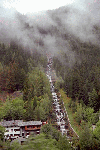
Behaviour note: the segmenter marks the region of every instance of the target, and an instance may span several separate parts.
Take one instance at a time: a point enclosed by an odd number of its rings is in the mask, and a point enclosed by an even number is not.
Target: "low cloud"
[[[45,11],[38,14],[34,14],[34,13],[23,15],[18,12],[14,9],[7,9],[2,6],[0,9],[0,41],[2,42],[9,43],[13,38],[17,41],[24,46],[29,46],[30,49],[36,49],[41,52],[46,52],[51,53],[52,56],[57,56],[60,54],[62,54],[58,57],[63,57],[63,51],[68,57],[69,64],[72,62],[73,65],[75,62],[75,52],[73,52],[70,43],[70,39],[74,40],[74,36],[83,42],[90,42],[94,44],[99,46],[99,41],[100,33],[95,30],[100,27],[100,16],[99,18],[100,10],[100,5],[99,1],[92,1],[88,0],[88,1],[83,0],[80,2],[77,0],[72,4],[67,6],[61,7],[58,9]],[[61,58],[62,61],[67,61],[65,60]]]

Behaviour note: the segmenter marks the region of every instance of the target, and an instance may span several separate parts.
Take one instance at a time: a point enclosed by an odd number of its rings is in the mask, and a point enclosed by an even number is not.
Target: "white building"
[[[40,132],[41,126],[45,124],[47,124],[43,122],[43,123],[40,121],[31,121],[23,122],[23,120],[17,120],[5,121],[5,120],[2,122],[0,122],[0,126],[1,125],[5,127],[5,131],[4,136],[5,134],[5,139],[11,139],[11,140],[15,139],[19,137],[25,137],[27,138],[33,131],[35,134],[39,134]]]
[[[20,127],[7,127],[9,128],[5,128],[5,132],[6,130],[5,134],[4,134],[7,139],[12,138],[10,139],[15,139],[19,137],[20,135]]]

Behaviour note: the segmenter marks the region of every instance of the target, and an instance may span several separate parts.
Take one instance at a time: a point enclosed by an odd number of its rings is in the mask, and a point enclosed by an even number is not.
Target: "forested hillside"
[[[44,58],[39,52],[35,51],[34,52],[28,49],[30,48],[27,47],[23,47],[19,45],[13,41],[10,41],[12,42],[8,45],[6,45],[3,43],[0,44],[0,90],[11,92],[13,92],[17,90],[22,90],[24,85],[24,83],[28,73],[29,72],[35,67],[39,67],[39,64],[41,64],[41,67],[46,67],[47,61],[46,55]]]
[[[93,108],[94,108],[95,112],[99,110],[100,106],[100,48],[97,46],[93,45],[93,44],[88,42],[83,43],[79,40],[77,39],[73,39],[75,40],[70,41],[72,49],[73,50],[75,54],[76,60],[75,64],[71,67],[69,65],[66,61],[67,61],[67,57],[66,53],[62,53],[63,58],[65,61],[65,63],[61,63],[60,58],[54,57],[53,60],[54,64],[53,64],[55,69],[56,69],[58,77],[59,76],[61,76],[64,81],[63,86],[62,84],[59,86],[63,87],[66,92],[67,95],[73,99],[73,101],[78,100],[79,102],[83,102],[84,104]]]
[[[81,1],[77,0],[70,5],[63,6],[56,9],[45,11],[38,13],[31,13],[30,11],[25,14],[21,13],[13,6],[7,8],[8,3],[3,0],[0,3],[0,75],[0,121],[4,120],[8,121],[12,120],[37,121],[48,122],[48,124],[42,127],[40,135],[31,135],[29,139],[22,146],[15,143],[11,145],[8,141],[4,142],[4,135],[5,129],[0,125],[0,146],[4,149],[29,149],[38,149],[67,150],[74,149],[91,150],[100,149],[100,73],[100,3],[97,1],[88,0],[86,1]],[[71,138],[71,142],[67,141],[66,137],[62,136],[56,129],[51,126],[53,120],[58,119],[53,111],[53,100],[50,88],[54,88],[54,92],[59,92],[61,102],[65,110],[69,113],[66,122],[69,123],[69,118],[72,126],[75,129],[78,139]],[[52,59],[52,63],[48,61],[50,57]],[[21,5],[24,9],[24,3]],[[52,79],[53,83],[52,85],[50,84]],[[48,73],[50,78],[47,78]],[[46,143],[43,145],[43,140]],[[59,111],[58,113],[60,117]]]
[[[8,95],[8,98],[3,103],[3,96],[0,102],[1,107],[0,108],[0,119],[12,120],[12,119],[16,120],[20,119],[31,120],[41,120],[45,121],[48,119],[50,111],[50,101],[51,97],[50,90],[50,86],[45,74],[45,69],[47,64],[47,60],[46,56],[44,56],[36,51],[35,52],[31,52],[28,48],[23,48],[13,41],[11,41],[10,45],[6,45],[3,43],[1,43],[0,48],[0,94],[5,93],[3,94]],[[13,99],[12,94],[17,91],[20,91],[22,96],[18,98]]]
[[[78,40],[79,39],[75,39],[71,41],[70,40],[72,49],[75,54],[76,60],[75,64],[71,67],[66,60],[68,60],[66,53],[62,52],[62,56],[59,55],[58,58],[56,57],[53,58],[53,66],[56,71],[59,80],[60,79],[62,80],[56,82],[56,87],[60,89],[63,89],[66,95],[65,101],[63,95],[63,99],[66,104],[66,109],[68,109],[71,120],[71,122],[76,129],[76,130],[79,134],[80,138],[79,143],[81,149],[99,149],[100,147],[100,136],[99,138],[98,133],[100,130],[100,122],[99,118],[100,114],[100,47],[87,42],[83,43]],[[93,124],[97,128],[93,129]],[[64,58],[62,62],[61,61],[62,58]],[[71,98],[70,99],[70,100],[67,99]]]
[[[4,136],[5,128],[1,126],[0,127],[0,147],[2,150],[5,149],[9,149],[13,150],[18,149],[49,149],[66,150],[64,149],[72,150],[71,145],[68,141],[65,136],[63,137],[59,131],[58,131],[49,124],[51,120],[55,118],[55,115],[52,110],[52,98],[50,88],[50,84],[46,76],[45,69],[46,71],[47,63],[47,59],[46,55],[41,54],[36,51],[37,52],[31,52],[28,48],[24,49],[20,46],[14,42],[10,42],[12,43],[10,45],[6,45],[3,43],[1,43],[0,51],[1,55],[0,70],[0,83],[1,85],[0,94],[4,93],[7,97],[5,101],[2,96],[2,99],[0,99],[0,121],[4,120],[8,121],[13,120],[21,120],[28,121],[32,120],[39,121],[41,120],[43,122],[48,121],[48,124],[44,125],[41,129],[41,131],[40,135],[36,135],[34,134],[30,135],[30,137],[25,143],[24,141],[24,145],[20,145],[17,141],[10,143],[11,141],[7,140],[7,141],[4,140]],[[14,99],[13,95],[15,93],[16,97]],[[17,96],[17,93],[21,93],[21,95]],[[64,143],[63,145],[62,147],[62,143]]]

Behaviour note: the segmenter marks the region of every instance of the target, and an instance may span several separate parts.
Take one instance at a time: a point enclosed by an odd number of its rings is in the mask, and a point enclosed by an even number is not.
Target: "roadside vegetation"
[[[79,136],[79,141],[80,142],[76,143],[77,148],[79,149],[79,148],[84,150],[85,149],[92,149],[94,150],[95,148],[98,149],[100,148],[100,138],[99,134],[100,128],[99,114],[94,112],[93,108],[84,106],[83,107],[81,103],[79,104],[78,102],[74,102],[70,99],[72,98],[67,97],[67,96],[63,90],[61,89],[60,91],[61,95],[61,99],[63,100],[65,108],[66,108],[69,120],[70,120],[71,125],[74,129],[75,131]],[[95,125],[96,128],[93,131],[93,126],[91,125]],[[74,145],[76,141],[73,137],[73,143]]]
[[[21,119],[25,121],[36,120],[46,121],[51,122],[49,121],[53,119],[54,115],[53,113],[52,115],[52,97],[50,89],[50,85],[45,73],[45,72],[47,65],[47,57],[42,55],[44,54],[40,54],[36,51],[35,53],[30,51],[27,47],[25,49],[18,45],[13,41],[12,41],[9,46],[8,46],[3,43],[1,43],[0,48],[0,81],[0,93],[2,96],[0,100],[0,121],[5,120],[21,120]],[[27,141],[22,145],[21,145],[17,142],[10,143],[10,141],[5,141],[4,138],[5,127],[0,126],[0,149],[5,150],[18,150],[16,149],[22,150],[29,149],[54,150],[68,150],[72,149],[71,146],[67,140],[66,137],[62,137],[61,133],[59,132],[49,124],[47,124],[42,127],[40,135],[31,135]],[[15,98],[14,96],[15,93]]]
[[[58,80],[60,77],[60,82],[56,81],[55,85],[59,90],[61,94],[61,98],[64,102],[69,118],[71,124],[74,129],[79,136],[79,148],[84,150],[85,149],[100,149],[100,138],[98,134],[100,127],[99,121],[100,113],[100,48],[88,42],[81,43],[81,42],[78,38],[73,39],[73,37],[71,41],[70,39],[71,48],[75,55],[74,54],[75,59],[75,63],[73,65],[73,60],[69,62],[69,57],[62,50],[62,57],[59,55],[58,57],[54,57],[53,60],[53,68],[55,69]],[[67,36],[66,39],[67,41]]]
[[[8,141],[4,142],[4,128],[0,126],[0,149],[3,150],[32,150],[30,149],[34,150],[38,149],[39,150],[73,150],[73,148],[72,148],[70,143],[68,141],[64,135],[63,137],[59,131],[58,132],[56,128],[52,127],[52,125],[48,124],[47,124],[43,126],[42,127],[39,135],[31,134],[29,138],[21,145],[22,144],[19,144],[17,140],[11,143],[9,142],[11,141]]]
[[[15,120],[21,119],[26,120],[37,120],[46,121],[49,117],[51,114],[50,109],[51,111],[51,95],[49,82],[45,74],[45,69],[47,64],[47,60],[46,56],[42,57],[44,56],[36,51],[35,53],[31,51],[27,48],[24,48],[12,41],[9,46],[8,46],[3,43],[1,43],[0,48],[0,88],[1,95],[4,91],[8,93],[7,97],[5,100],[1,99],[0,104],[0,119],[10,120],[14,119]],[[14,92],[18,92],[17,91],[22,92],[21,96],[13,98],[12,96]]]

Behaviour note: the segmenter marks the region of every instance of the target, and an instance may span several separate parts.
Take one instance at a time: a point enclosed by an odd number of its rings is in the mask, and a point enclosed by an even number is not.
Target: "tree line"
[[[33,68],[38,66],[39,68],[39,64],[42,67],[46,67],[47,61],[46,57],[45,57],[36,50],[32,50],[27,47],[23,47],[23,46],[17,44],[16,42],[12,41],[11,41],[10,45],[7,45],[3,43],[0,44],[0,90],[3,91],[13,92],[17,90],[22,90],[23,88],[24,82],[26,78],[28,72],[33,69]]]
[[[92,150],[96,149],[100,149],[100,138],[99,134],[100,126],[100,122],[99,118],[100,114],[100,47],[92,44],[93,43],[87,42],[82,42],[78,39],[76,39],[72,37],[72,40],[69,40],[72,52],[74,52],[74,56],[75,62],[74,64],[70,65],[71,61],[69,63],[68,54],[65,52],[60,53],[62,54],[63,61],[62,62],[61,56],[55,57],[53,57],[53,67],[56,71],[57,75],[57,77],[61,79],[60,83],[58,80],[55,84],[58,89],[63,89],[67,96],[71,98],[71,100],[68,107],[72,112],[73,116],[79,127],[81,127],[81,131],[79,135],[79,142],[77,146],[78,149],[92,149]],[[96,128],[93,131],[92,125],[95,125]]]
[[[55,128],[50,125],[51,124],[47,124],[43,126],[42,126],[40,131],[40,135],[35,135],[33,132],[29,137],[22,145],[18,143],[18,141],[16,140],[11,143],[9,142],[11,141],[6,141],[2,140],[4,139],[4,128],[0,126],[0,149],[3,150],[28,150],[26,149],[31,150],[31,149],[35,150],[37,149],[40,150],[73,150],[73,148],[72,148],[70,143],[68,141],[65,136],[62,136],[60,132]]]
[[[56,71],[58,76],[62,78],[63,82],[62,81],[59,87],[64,89],[67,95],[73,99],[73,101],[77,100],[77,98],[79,102],[83,102],[86,106],[90,106],[90,107],[94,108],[95,112],[99,110],[100,106],[100,50],[99,46],[96,46],[91,43],[87,42],[83,43],[78,39],[73,39],[75,40],[70,41],[71,49],[72,47],[72,52],[74,52],[75,62],[72,67],[69,65],[67,53],[63,52],[62,53],[63,59],[67,62],[63,63],[60,61],[59,56],[57,57],[53,57],[53,66]],[[70,62],[71,64],[71,61]]]

